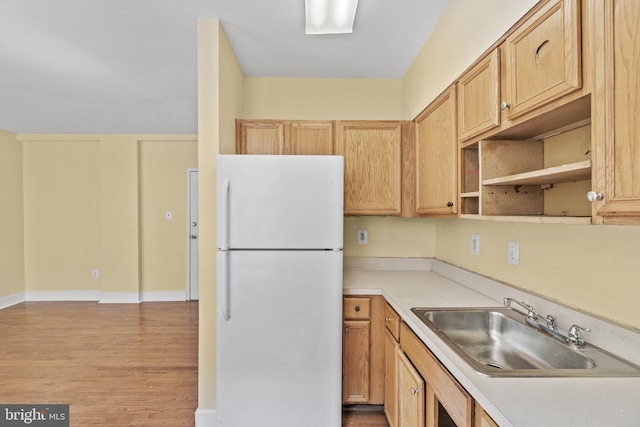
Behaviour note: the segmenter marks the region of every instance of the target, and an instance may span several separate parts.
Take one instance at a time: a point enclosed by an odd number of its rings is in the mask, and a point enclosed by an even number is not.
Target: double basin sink
[[[511,308],[422,308],[416,307],[411,310],[455,352],[479,373],[493,377],[621,377],[640,376],[640,367],[588,343],[578,346],[565,342],[527,324],[524,315]]]

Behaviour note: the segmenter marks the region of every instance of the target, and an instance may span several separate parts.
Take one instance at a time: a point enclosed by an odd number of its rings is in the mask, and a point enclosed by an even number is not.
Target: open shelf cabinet
[[[483,140],[461,145],[460,162],[461,179],[460,190],[461,217],[466,218],[499,219],[546,222],[591,223],[591,207],[585,196],[591,187],[590,126],[586,125],[548,138],[516,140]]]

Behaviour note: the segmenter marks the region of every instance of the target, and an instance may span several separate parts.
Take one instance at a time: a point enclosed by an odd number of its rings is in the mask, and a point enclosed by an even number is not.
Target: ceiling
[[[196,18],[219,18],[245,77],[402,78],[450,0],[360,0],[352,34],[330,35],[306,35],[304,31],[304,0],[0,0],[0,129],[20,133],[197,133],[197,57]]]

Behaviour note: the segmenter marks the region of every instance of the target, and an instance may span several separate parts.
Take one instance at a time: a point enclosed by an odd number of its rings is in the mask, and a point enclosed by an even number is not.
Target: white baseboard
[[[195,427],[215,427],[217,423],[216,410],[214,409],[206,409],[198,408],[195,413]]]
[[[140,295],[138,292],[102,292],[99,301],[101,303],[137,303],[141,302]]]
[[[159,302],[182,301],[186,301],[186,291],[148,291],[141,293],[141,301],[150,302]]]
[[[97,291],[27,291],[25,294],[25,300],[28,301],[99,301],[100,299],[101,292],[96,290]]]
[[[144,301],[157,302],[186,301],[186,291],[152,291],[139,293],[137,292],[112,292],[90,291],[29,291],[0,298],[0,309],[8,307],[26,301],[96,301],[102,303],[139,303]]]
[[[23,292],[21,293],[15,294],[0,298],[0,309],[6,308],[13,305],[18,304],[25,301],[25,293]]]

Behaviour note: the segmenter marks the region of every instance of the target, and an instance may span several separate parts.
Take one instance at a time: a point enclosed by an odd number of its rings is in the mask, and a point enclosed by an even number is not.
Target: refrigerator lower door
[[[266,427],[337,427],[341,425],[342,251],[219,251],[217,255],[218,275],[218,306],[216,320],[216,385],[218,425],[233,427],[261,426]],[[229,271],[219,271],[227,266]],[[222,313],[227,313],[228,321]]]

